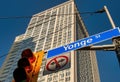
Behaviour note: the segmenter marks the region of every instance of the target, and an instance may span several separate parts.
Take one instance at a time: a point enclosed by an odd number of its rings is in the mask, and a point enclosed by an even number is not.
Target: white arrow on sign
[[[88,46],[90,46],[90,45],[98,43],[109,39],[113,39],[112,38],[120,35],[120,29],[119,28],[115,28],[115,29],[108,30],[104,32],[98,33],[100,34],[93,35],[89,37],[78,40],[75,42],[73,42],[69,44],[56,48],[48,51],[47,59],[48,58],[49,58],[63,53],[78,49]]]

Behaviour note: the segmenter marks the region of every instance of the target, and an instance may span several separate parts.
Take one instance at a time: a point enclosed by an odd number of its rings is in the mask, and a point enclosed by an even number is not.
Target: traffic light
[[[28,59],[26,58],[21,58],[18,62],[18,66],[17,64],[18,68],[24,68],[28,74],[29,73],[31,72],[33,68]]]
[[[34,63],[36,59],[36,58],[33,53],[30,49],[27,49],[23,51],[21,55],[22,58],[29,58],[27,59],[31,62],[29,63]]]
[[[21,81],[28,82],[37,82],[38,75],[40,68],[40,67],[42,63],[42,59],[44,55],[44,51],[41,51],[33,53],[30,49],[25,49],[24,51],[23,49],[21,56],[21,60],[20,58],[17,64],[17,68],[14,70],[13,75],[15,82],[23,82]]]
[[[16,68],[13,73],[13,75],[15,82],[20,82],[24,81],[27,82],[27,77],[26,72],[24,68]]]
[[[28,72],[29,74],[32,70],[32,67],[28,59],[26,58],[23,58],[19,59],[19,60],[17,64],[17,68],[14,70],[13,75],[15,82],[29,82],[30,78],[27,74]]]

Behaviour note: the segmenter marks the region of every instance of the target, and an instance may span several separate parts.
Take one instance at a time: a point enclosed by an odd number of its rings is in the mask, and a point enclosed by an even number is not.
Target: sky
[[[0,43],[0,56],[6,55],[9,51],[14,41],[15,37],[24,33],[30,20],[30,18],[13,18],[11,17],[24,16],[31,16],[42,11],[52,7],[68,0],[1,0],[0,5],[0,38],[1,36]],[[120,82],[120,69],[119,64],[117,60],[116,55],[114,51],[96,51],[97,55],[98,67],[100,75],[101,82]],[[119,6],[120,0],[75,0],[77,6],[80,13],[85,12],[93,12],[102,9],[104,5],[106,5],[111,15],[116,26],[117,27],[119,27],[120,25],[119,20],[120,22],[120,9],[119,11],[120,5]],[[89,33],[89,35],[93,35],[107,30],[112,29],[112,27],[110,23],[106,14],[107,13],[102,13],[100,14],[81,14],[81,16],[87,29]],[[113,43],[111,42],[113,41],[109,40],[98,44],[96,45],[111,44]],[[6,56],[2,57],[0,57],[0,65],[1,67]]]

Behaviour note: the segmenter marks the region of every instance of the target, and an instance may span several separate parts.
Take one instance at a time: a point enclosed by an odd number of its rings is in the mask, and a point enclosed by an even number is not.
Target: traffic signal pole
[[[104,6],[104,9],[107,15],[110,22],[112,26],[112,28],[115,28],[116,27],[110,14],[106,6]]]
[[[117,37],[113,38],[112,39],[114,47],[115,50],[114,50],[116,53],[116,55],[120,66],[120,36]],[[117,28],[116,27],[110,14],[106,6],[104,6],[104,9],[106,13],[111,24],[113,29]]]
[[[92,46],[87,47],[79,49],[77,50],[108,50],[112,51],[116,50],[116,46],[119,46],[117,45],[119,44],[116,45],[115,40],[116,42],[116,38],[112,38],[113,40],[113,44],[106,45]],[[96,12],[97,13],[107,12],[106,13],[108,18],[111,24],[113,29],[115,29],[116,28],[112,18],[106,6],[104,6],[104,8]],[[117,36],[117,38],[118,38],[118,37]]]
[[[105,45],[95,46],[91,46],[80,49],[77,50],[106,50],[115,51],[116,53],[116,55],[120,66],[120,36],[117,37],[111,38],[113,43],[109,45]],[[104,7],[101,11],[97,11],[99,12],[97,13],[105,11],[109,20],[111,24],[113,29],[117,28],[116,27],[110,14],[106,6],[104,6]]]
[[[118,47],[120,45],[120,41],[119,43],[117,39],[119,39],[120,37],[114,37],[116,38],[112,38],[113,42],[113,44],[105,45],[95,46],[93,46],[85,47],[77,50],[106,50],[115,51]],[[117,28],[116,27],[110,14],[106,6],[103,6],[105,7],[101,10],[96,13],[98,13],[102,11],[102,12],[105,11],[109,20],[111,24],[113,29]]]
[[[114,45],[116,46],[114,46],[115,48],[116,55],[120,66],[120,36],[114,38],[112,38],[113,44]],[[109,12],[106,6],[104,6],[104,9],[106,13],[111,24],[113,29],[115,29],[116,26],[115,25]]]
[[[113,44],[107,45],[94,46],[86,47],[79,50],[116,50],[116,46],[119,46],[119,44],[116,44],[116,39],[120,37],[115,37],[117,38],[112,38],[113,40]],[[106,6],[104,6],[103,11],[105,11],[110,22],[110,24],[111,24],[113,29],[116,28],[115,23],[114,23],[112,18]],[[118,41],[117,40],[117,42],[118,42]]]

